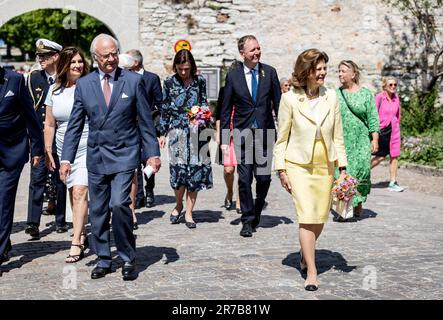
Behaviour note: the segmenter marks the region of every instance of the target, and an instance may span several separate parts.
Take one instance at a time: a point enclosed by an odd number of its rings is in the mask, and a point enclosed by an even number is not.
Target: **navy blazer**
[[[150,108],[145,87],[140,74],[117,68],[109,107],[106,106],[98,71],[93,72],[77,81],[74,97],[74,104],[65,136],[61,160],[68,160],[73,163],[86,119],[88,117],[89,129],[87,148],[87,165],[88,171],[99,174],[112,174],[138,168],[140,156],[140,137],[143,150],[142,159],[146,160],[150,157],[160,155],[159,147],[151,114],[145,110]],[[138,132],[140,130],[141,138]]]
[[[148,97],[148,102],[151,107],[152,111],[157,110],[158,110],[162,103],[162,91],[160,79],[158,75],[154,73],[144,70],[142,77],[147,91]]]
[[[42,130],[40,122],[35,111],[32,100],[25,85],[25,80],[23,76],[14,72],[6,70],[0,67],[0,168],[12,169],[22,167],[29,159],[29,139],[31,142],[31,156],[44,156],[44,147]]]
[[[233,105],[235,110],[233,121],[233,128],[242,129],[250,128],[255,117],[259,129],[274,129],[275,125],[272,113],[272,107],[277,115],[278,113],[278,108],[281,96],[281,91],[279,81],[276,70],[272,67],[265,64],[259,63],[259,78],[256,102],[253,101],[247,85],[243,62],[239,66],[229,72],[226,77],[221,112],[221,129],[230,129],[230,122]],[[223,140],[221,144],[229,144],[228,136],[222,135]]]

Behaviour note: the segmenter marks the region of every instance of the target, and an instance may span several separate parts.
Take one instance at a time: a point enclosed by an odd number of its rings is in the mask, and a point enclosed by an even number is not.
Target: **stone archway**
[[[74,1],[70,0],[0,0],[0,11],[1,13],[0,26],[7,22],[11,19],[22,14],[39,9],[66,9],[68,14],[73,11],[77,11],[85,13],[103,22],[116,36],[120,43],[120,48],[122,52],[126,50],[139,47],[139,7],[138,0],[127,0],[123,1],[119,0],[78,0]]]

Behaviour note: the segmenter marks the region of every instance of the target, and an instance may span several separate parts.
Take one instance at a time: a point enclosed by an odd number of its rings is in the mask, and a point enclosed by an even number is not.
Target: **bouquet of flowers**
[[[335,211],[344,219],[352,218],[353,216],[352,197],[358,193],[357,189],[358,181],[353,177],[346,175],[343,179],[339,179],[335,181],[332,189],[332,206]]]
[[[212,113],[208,107],[193,106],[193,107],[189,109],[184,109],[187,113],[188,118],[191,124],[198,128],[202,128],[201,129],[205,128],[210,124],[214,122],[214,118],[212,117]]]

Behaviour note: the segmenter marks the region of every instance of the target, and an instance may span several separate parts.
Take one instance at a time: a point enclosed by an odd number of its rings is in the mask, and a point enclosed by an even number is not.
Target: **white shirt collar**
[[[115,70],[110,73],[109,74],[111,78],[110,79],[112,82],[115,78],[116,69],[113,69]],[[105,74],[99,67],[98,70],[100,76],[100,80],[103,80],[103,78]]]
[[[46,75],[48,82],[50,77],[51,78],[54,80],[55,83],[56,78],[56,74],[52,75],[51,75],[45,71],[45,75]]]
[[[251,70],[252,69],[248,68],[245,64],[244,66],[244,72],[245,74],[249,74]],[[256,72],[256,74],[258,74],[259,66],[258,62],[257,65],[253,68]]]
[[[142,68],[137,71],[135,72],[141,75],[145,74],[144,73],[144,69]]]

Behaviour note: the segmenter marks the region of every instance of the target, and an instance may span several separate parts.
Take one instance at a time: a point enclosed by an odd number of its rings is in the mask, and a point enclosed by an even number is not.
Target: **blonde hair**
[[[382,90],[386,90],[387,85],[389,80],[394,80],[398,87],[398,82],[396,78],[392,76],[384,76],[386,77],[382,77]]]
[[[356,63],[351,60],[343,60],[339,63],[338,68],[343,65],[349,68],[353,71],[355,75],[354,80],[357,85],[359,84],[360,78],[360,70],[359,66]]]
[[[309,49],[302,52],[297,58],[292,75],[291,84],[296,88],[303,88],[307,86],[307,81],[310,73],[316,69],[317,65],[320,61],[324,61],[326,63],[330,60],[327,54],[317,49]]]

